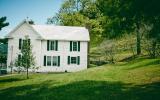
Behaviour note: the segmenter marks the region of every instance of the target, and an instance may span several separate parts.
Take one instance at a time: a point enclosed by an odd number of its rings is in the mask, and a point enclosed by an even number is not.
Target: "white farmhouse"
[[[28,23],[29,22],[25,20],[22,22],[5,37],[8,38],[8,51],[7,66],[9,67],[11,63],[14,63],[16,58],[22,54],[20,54],[20,50],[21,48],[23,43],[22,43],[25,36],[29,36],[31,43],[32,47],[32,51],[34,55],[36,64],[39,68],[36,72],[65,72],[65,71],[69,72],[73,72],[82,70],[87,69],[88,57],[88,44],[90,40],[89,34],[88,30],[84,27],[76,27],[64,26],[44,25],[32,25]],[[8,72],[11,68],[7,68]]]

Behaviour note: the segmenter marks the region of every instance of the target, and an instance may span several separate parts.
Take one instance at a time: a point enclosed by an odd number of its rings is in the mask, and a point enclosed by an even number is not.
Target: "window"
[[[53,59],[52,63],[53,61],[53,66],[57,66],[58,64],[58,57],[57,56],[53,56]]]
[[[30,44],[31,43],[29,38],[27,41],[24,39],[19,39],[19,49],[22,49],[23,43],[27,42],[28,44],[29,46]]]
[[[47,66],[51,66],[51,56],[47,56]]]
[[[19,39],[19,49],[23,48],[22,47],[22,39]]]
[[[32,40],[28,39],[28,45],[31,45],[31,41]]]
[[[50,46],[51,48],[49,49],[54,50],[55,47],[54,42],[55,41],[50,41]]]
[[[71,57],[71,64],[76,64],[76,57]]]
[[[77,51],[77,42],[73,42],[73,51]]]
[[[60,56],[44,56],[44,66],[60,66]]]
[[[46,56],[44,56],[44,66],[46,66]]]
[[[53,41],[47,40],[47,49],[48,51],[53,50],[57,51],[58,49],[58,41],[57,40]]]
[[[79,65],[80,63],[80,56],[74,57],[72,57],[68,56],[68,64],[75,64]]]
[[[70,41],[70,51],[80,51],[80,41],[76,42],[78,41]]]

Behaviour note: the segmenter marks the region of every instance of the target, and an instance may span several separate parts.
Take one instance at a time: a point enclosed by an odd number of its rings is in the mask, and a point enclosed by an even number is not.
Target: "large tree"
[[[68,26],[84,26],[89,29],[91,38],[93,40],[91,44],[95,42],[96,43],[101,38],[103,30],[101,25],[102,25],[104,19],[100,11],[97,7],[96,2],[95,0],[65,0],[56,16],[51,17],[53,18],[48,18],[47,24],[56,24]]]
[[[159,3],[160,1],[158,0],[120,0],[97,0],[99,6],[98,6],[103,13],[107,20],[105,24],[104,23],[105,35],[114,38],[125,33],[136,33],[137,41],[137,53],[138,55],[141,54],[141,35],[140,30],[142,25],[147,23],[154,24],[153,21],[155,17],[159,16],[160,10]]]
[[[159,26],[160,22],[160,5],[159,7],[160,2],[159,0],[155,0],[149,1],[151,0],[146,0],[145,3],[146,3],[143,7],[142,6],[145,17],[145,21],[149,27],[150,26],[151,26],[151,30],[148,32],[147,37],[151,42],[151,49],[153,53],[152,56],[154,59],[158,54],[160,57],[160,54],[157,53],[160,53],[160,24]]]
[[[106,17],[106,23],[104,24],[105,34],[107,37],[114,38],[120,36],[125,33],[137,32],[137,54],[139,55],[141,52],[141,45],[140,47],[141,41],[140,34],[139,30],[141,25],[143,22],[143,13],[140,13],[142,12],[137,9],[140,9],[136,6],[138,5],[136,1],[136,0],[103,0],[97,0],[99,5],[100,10],[101,10]]]
[[[0,30],[4,27],[9,25],[9,23],[7,22],[5,22],[7,18],[8,17],[1,17],[0,20]]]

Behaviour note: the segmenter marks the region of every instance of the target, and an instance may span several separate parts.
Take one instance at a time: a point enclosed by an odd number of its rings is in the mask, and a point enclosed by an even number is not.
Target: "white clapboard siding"
[[[13,64],[16,58],[20,52],[19,47],[19,38],[24,39],[25,36],[28,35],[31,41],[32,49],[32,51],[35,57],[36,66],[40,67],[39,68],[39,69],[35,71],[40,72],[62,72],[66,71],[69,72],[73,72],[82,70],[87,69],[87,60],[88,48],[89,36],[88,29],[86,32],[86,29],[82,27],[77,27],[79,28],[73,27],[73,31],[72,28],[72,27],[68,27],[69,29],[67,30],[67,27],[62,26],[63,27],[58,26],[58,28],[59,30],[51,32],[51,29],[57,29],[53,27],[55,26],[48,25],[49,29],[47,27],[47,25],[46,25],[42,27],[41,25],[41,28],[46,28],[45,30],[46,32],[43,30],[43,34],[39,32],[42,30],[42,29],[38,31],[39,25],[30,25],[26,22],[28,21],[24,21],[21,23],[6,36],[7,39],[8,37],[8,49],[7,66],[8,66],[7,70],[10,71],[10,69],[9,67],[12,60]],[[60,66],[44,66],[44,55],[49,56],[60,56]],[[58,40],[58,51],[47,51],[47,40]],[[71,52],[70,49],[70,41],[80,41],[80,53],[79,51]],[[69,64],[68,66],[68,56],[76,56],[74,57],[80,56],[80,63],[79,65],[75,64]],[[60,36],[64,34],[65,33],[54,33],[57,32],[62,32],[63,28],[68,31],[66,31],[65,35],[66,34],[69,36],[66,38],[63,37],[65,36]],[[79,32],[76,34],[80,34],[81,29],[83,33],[82,34],[83,38],[79,35],[75,36],[76,33],[73,32]],[[44,35],[47,34],[49,35],[50,34],[50,37]],[[47,33],[47,29],[49,30],[49,32],[49,33]],[[57,36],[57,38],[54,37]],[[84,37],[84,41],[83,39]]]

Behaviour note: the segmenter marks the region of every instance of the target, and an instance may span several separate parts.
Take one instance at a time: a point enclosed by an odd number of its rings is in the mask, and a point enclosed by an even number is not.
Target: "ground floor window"
[[[71,64],[76,64],[77,61],[75,60],[77,60],[76,57],[71,57]]]
[[[79,65],[80,63],[80,56],[72,57],[73,56],[68,56],[68,64],[75,64]]]
[[[47,66],[51,66],[51,56],[47,56]]]
[[[58,64],[58,56],[53,56],[53,61],[52,59],[53,65],[53,66],[57,66]]]
[[[44,66],[60,66],[60,56],[44,56]]]

